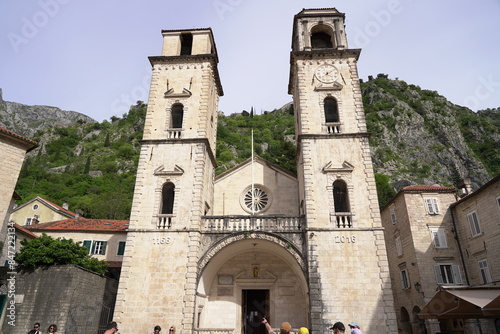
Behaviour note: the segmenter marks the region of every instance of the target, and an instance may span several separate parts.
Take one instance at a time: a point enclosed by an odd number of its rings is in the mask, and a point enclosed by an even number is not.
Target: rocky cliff
[[[73,111],[68,111],[55,107],[38,105],[30,106],[14,102],[4,101],[2,95],[2,91],[0,88],[0,124],[8,129],[26,137],[33,137],[38,130],[44,131],[51,126],[65,127],[76,124],[91,123],[97,123],[94,119],[80,113]]]
[[[491,109],[475,113],[468,109],[451,103],[444,97],[434,91],[424,90],[417,86],[408,84],[401,80],[389,80],[385,74],[362,84],[362,92],[368,129],[371,134],[370,142],[375,171],[390,176],[391,184],[397,189],[410,184],[438,184],[456,186],[458,180],[469,176],[473,182],[473,187],[477,188],[499,173],[498,166],[500,159],[500,135],[499,131],[500,109]]]

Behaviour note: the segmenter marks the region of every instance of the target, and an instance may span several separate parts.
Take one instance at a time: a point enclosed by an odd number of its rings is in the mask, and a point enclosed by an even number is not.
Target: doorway
[[[243,334],[268,334],[265,326],[262,322],[262,318],[265,316],[267,320],[271,322],[269,313],[270,307],[269,290],[254,290],[246,289],[242,290],[243,312]]]

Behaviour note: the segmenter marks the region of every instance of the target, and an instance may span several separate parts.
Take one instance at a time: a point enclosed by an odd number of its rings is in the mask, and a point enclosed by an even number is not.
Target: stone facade
[[[397,312],[399,332],[418,333],[424,333],[425,327],[428,333],[434,333],[439,332],[439,322],[432,320],[425,321],[418,319],[418,314],[436,293],[437,282],[435,270],[435,265],[454,265],[459,268],[461,281],[457,282],[453,281],[448,284],[464,284],[464,277],[459,250],[454,238],[452,216],[448,206],[456,201],[455,194],[456,189],[448,187],[420,186],[411,186],[405,188],[381,211],[391,275],[392,287]],[[435,199],[436,206],[430,212],[427,204]],[[439,238],[440,243],[436,243],[434,238]],[[438,237],[433,233],[439,233]]]
[[[419,314],[433,298],[441,287],[460,287],[464,288],[495,287],[500,278],[499,263],[496,255],[500,250],[500,235],[498,231],[498,218],[500,214],[500,179],[498,176],[483,187],[457,201],[457,189],[449,187],[429,186],[407,186],[397,194],[394,199],[383,208],[381,214],[385,230],[385,236],[398,321],[398,331],[406,333],[439,333],[443,332],[472,333],[495,333],[495,319],[479,319],[465,316],[461,318],[444,316],[440,319],[419,319]],[[477,215],[478,227],[471,228],[470,216],[473,212]]]
[[[117,281],[75,266],[54,266],[47,269],[38,269],[30,274],[17,274],[15,278],[15,288],[16,300],[14,318],[9,317],[11,311],[7,312],[1,332],[8,334],[24,334],[33,328],[34,322],[41,322],[41,331],[46,331],[50,324],[57,324],[59,333],[102,333],[113,312],[112,306],[115,301],[117,286]]]
[[[294,19],[289,93],[294,95],[296,121],[298,178],[257,156],[214,178],[218,98],[222,93],[217,68],[217,54],[211,29],[164,30],[162,56],[150,57],[153,73],[127,243],[114,318],[121,327],[133,332],[145,332],[157,324],[166,327],[176,325],[178,333],[261,333],[260,319],[265,315],[275,328],[283,321],[291,322],[294,333],[303,325],[315,333],[327,333],[334,322],[360,321],[365,332],[396,333],[396,323],[384,237],[380,216],[356,66],[359,50],[348,49],[344,28],[344,15],[335,9],[302,10]],[[332,109],[336,119],[330,119]]]
[[[27,151],[34,149],[37,145],[37,143],[27,138],[21,136],[0,126],[0,182],[1,186],[0,197],[0,227],[1,235],[7,235],[7,220],[11,209],[12,209],[14,190]]]

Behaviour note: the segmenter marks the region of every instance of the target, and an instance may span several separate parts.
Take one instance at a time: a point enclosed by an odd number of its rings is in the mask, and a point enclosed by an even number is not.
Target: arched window
[[[325,117],[326,123],[332,123],[339,122],[338,106],[337,103],[336,99],[332,97],[328,97],[324,99],[324,107]]]
[[[175,104],[172,106],[171,117],[171,128],[178,128],[178,129],[182,128],[183,116],[183,105],[181,104]]]
[[[173,214],[174,196],[175,185],[173,183],[169,182],[165,184],[164,185],[162,189],[162,201],[161,214]]]
[[[336,180],[333,184],[333,195],[335,212],[350,212],[349,201],[348,197],[347,186],[345,182],[341,180]]]
[[[320,24],[314,27],[311,31],[311,45],[312,49],[333,48],[333,38],[332,40],[333,32],[329,26]]]

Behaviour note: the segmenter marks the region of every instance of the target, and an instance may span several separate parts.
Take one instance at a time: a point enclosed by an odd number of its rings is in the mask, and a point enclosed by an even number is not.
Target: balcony
[[[333,214],[331,214],[330,218],[336,228],[345,229],[353,228],[352,217],[352,213],[350,212],[336,212]]]
[[[330,122],[325,124],[327,134],[336,134],[341,133],[341,123],[339,122]]]
[[[181,138],[182,130],[183,129],[175,128],[170,128],[166,130],[166,137],[169,139],[179,139]]]
[[[304,225],[304,217],[302,216],[265,215],[267,216],[205,216],[202,220],[203,231],[206,232],[231,233],[243,231],[258,231],[281,232],[301,232]]]
[[[157,221],[157,228],[160,229],[170,229],[172,226],[174,215],[172,214],[160,214],[156,216],[158,217]]]

